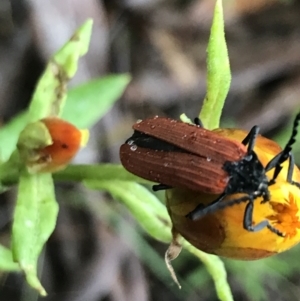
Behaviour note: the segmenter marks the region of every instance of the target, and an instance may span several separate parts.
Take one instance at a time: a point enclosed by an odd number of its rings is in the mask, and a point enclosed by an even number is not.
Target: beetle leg
[[[156,192],[157,191],[169,189],[173,188],[172,187],[164,184],[157,184],[152,186],[152,190]]]
[[[295,162],[293,154],[291,154],[289,166],[288,172],[287,181],[293,185],[294,185],[300,189],[300,183],[298,182],[293,181],[292,178],[293,173],[295,164]]]
[[[270,193],[268,189],[265,190],[267,191],[262,192],[264,191],[258,191],[254,193],[253,194],[254,199],[261,196],[263,197],[263,200],[259,203],[263,204],[269,201],[270,201],[271,197]],[[268,187],[270,184],[271,183],[268,183]]]
[[[282,152],[279,153],[270,160],[267,164],[265,168],[266,172],[274,168],[277,168],[275,167],[279,164],[281,163],[279,163],[282,156]]]
[[[253,225],[253,212],[254,206],[253,199],[250,199],[245,209],[244,217],[243,222],[244,229],[254,232],[260,231],[262,229],[267,226],[268,222],[269,221],[265,220],[261,222],[254,226]]]
[[[249,133],[248,134],[243,140],[241,143],[244,145],[247,145],[248,143],[248,153],[249,153],[253,150],[255,143],[257,137],[260,129],[258,126],[253,126]]]
[[[200,126],[198,127],[204,128],[204,126],[202,122],[199,117],[196,117],[195,119],[194,117],[194,121],[195,125]]]
[[[285,234],[283,233],[279,230],[274,227],[268,223],[267,228],[272,232],[277,235],[281,237],[285,237]]]
[[[269,186],[275,183],[275,181],[278,175],[282,168],[282,167],[279,162],[282,153],[280,153],[272,159],[267,165],[266,167],[266,171],[268,171],[273,168],[275,168],[274,172],[273,177],[269,182]],[[291,184],[296,186],[300,188],[300,183],[296,182],[295,183],[292,179],[295,163],[294,155],[290,152],[289,155],[289,163],[287,177],[286,181]]]
[[[293,185],[298,186],[296,187],[300,188],[300,183],[293,181],[292,179],[295,163],[294,155],[291,152],[290,154],[290,158],[287,177],[287,182],[292,184]]]
[[[185,216],[189,218],[189,219],[194,220],[200,219],[202,217],[219,209],[220,209],[220,202],[228,195],[224,193],[223,193],[214,201],[207,206],[203,207],[203,206],[204,205],[200,204],[192,211]]]
[[[291,181],[293,182],[290,184],[294,185],[300,189],[300,183],[298,182]]]
[[[293,154],[290,152],[286,155],[283,151],[278,154],[267,164],[265,168],[266,172],[274,168],[274,173],[272,179],[269,181],[269,185],[271,185],[275,183],[275,181],[279,174],[282,169],[282,168],[281,164],[285,162],[285,161],[289,159],[289,163],[287,177],[287,181],[288,183],[292,183],[292,177],[295,163]]]
[[[292,179],[295,163],[294,155],[291,153],[290,152],[289,159],[290,159],[289,162],[287,177],[287,181],[288,183],[292,183],[293,185],[293,181]]]
[[[221,196],[216,200],[210,204],[206,206],[204,206],[200,204],[192,211],[188,214],[185,216],[193,220],[196,220],[208,214],[214,213],[215,211],[223,209],[249,200],[249,194],[245,196],[240,198],[222,202],[219,199]],[[228,195],[224,195],[223,198],[227,196]]]
[[[190,218],[192,220],[196,220],[208,214],[214,213],[215,211],[223,209],[249,200],[249,195],[239,198],[227,201],[221,202],[228,194],[224,193],[223,193],[214,201],[208,205],[207,206],[203,206],[203,204],[199,204],[195,209],[186,215],[186,217]],[[255,196],[255,198],[257,197],[259,196]]]
[[[243,222],[244,229],[251,232],[257,232],[261,230],[266,227],[272,232],[279,236],[284,237],[284,235],[282,232],[275,228],[271,225],[270,224],[268,220],[264,220],[255,225],[253,225],[253,212],[254,206],[253,199],[250,199],[245,209],[244,219]]]

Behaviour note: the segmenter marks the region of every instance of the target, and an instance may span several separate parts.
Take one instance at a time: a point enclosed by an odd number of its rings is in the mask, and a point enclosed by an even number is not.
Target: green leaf
[[[89,128],[107,112],[118,98],[121,96],[130,80],[130,78],[126,73],[121,75],[111,75],[85,83],[70,90],[68,94],[68,98],[64,109],[62,117],[80,128]],[[0,129],[0,158],[2,162],[7,160],[15,148],[17,143],[18,137],[20,133],[29,121],[29,112],[27,111],[18,115],[11,121]]]
[[[224,25],[222,1],[221,0],[217,0],[215,8],[213,22],[208,45],[207,68],[207,91],[199,117],[206,128],[211,129],[219,127],[220,118],[226,97],[230,86],[231,78],[230,68],[227,47],[225,38]]]
[[[45,296],[46,292],[42,286],[37,276],[37,263],[38,257],[45,243],[53,231],[55,227],[58,211],[58,205],[55,199],[54,186],[51,174],[39,174],[29,175],[25,173],[21,175],[19,182],[18,193],[12,229],[12,249],[14,260],[18,262],[21,268],[25,273],[28,283],[42,295]]]
[[[51,115],[54,116],[60,115],[64,106],[65,101],[67,97],[67,92],[66,85],[70,78],[73,77],[76,71],[79,58],[87,52],[92,28],[92,20],[88,20],[78,29],[67,43],[52,57],[47,65],[45,70],[39,80],[34,93],[28,110],[22,113],[17,116],[0,130],[0,139],[1,143],[0,148],[0,158],[2,162],[7,160],[15,148],[18,138],[19,133],[21,132],[27,123],[36,121],[43,118]]]
[[[153,237],[158,240],[165,242],[171,241],[171,222],[165,206],[148,190],[144,187],[136,183],[127,181],[97,181],[87,180],[83,182],[88,188],[107,191],[115,198],[121,201],[127,208],[145,230]]]
[[[120,75],[110,75],[100,79],[96,79],[72,89],[68,94],[68,96],[65,108],[63,112],[62,118],[72,123],[80,128],[90,127],[103,117],[116,101],[120,98],[131,79],[129,75],[125,74]]]
[[[14,262],[11,250],[1,245],[0,246],[0,270],[3,271],[18,271],[20,270],[19,265],[15,262]]]
[[[8,123],[2,127],[0,129],[0,162],[2,162],[7,161],[9,157],[15,148],[17,143],[20,132],[24,129],[25,125],[29,122],[29,116],[28,112],[23,112],[15,117]]]
[[[33,95],[29,109],[30,117],[30,121],[33,122],[48,116],[57,116],[61,114],[67,95],[67,91],[66,84],[74,75],[76,71],[79,58],[87,52],[91,34],[93,21],[89,19],[78,29],[67,43],[52,57],[47,66],[40,79]]]
[[[79,27],[67,43],[54,55],[53,59],[62,70],[68,79],[72,78],[75,74],[77,70],[79,58],[87,53],[89,47],[92,30],[93,23],[93,19],[88,19],[84,24]]]

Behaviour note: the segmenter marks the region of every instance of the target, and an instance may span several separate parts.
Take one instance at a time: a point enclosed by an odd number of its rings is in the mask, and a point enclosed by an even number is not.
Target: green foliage
[[[60,116],[81,128],[90,127],[103,117],[123,92],[130,80],[128,75],[112,75],[86,83],[66,93],[66,83],[76,72],[78,59],[87,52],[90,37],[92,22],[89,20],[79,29],[65,46],[53,56],[39,82],[28,110],[15,117],[12,121],[0,129],[0,152],[3,163],[0,167],[0,188],[2,192],[8,186],[18,182],[18,193],[12,232],[12,251],[0,245],[0,271],[16,271],[20,269],[24,272],[28,283],[42,295],[47,294],[37,276],[37,262],[39,254],[54,229],[58,211],[51,174],[28,174],[23,161],[16,147],[18,141],[26,150],[34,148],[27,138],[39,129],[35,127],[19,136],[23,129],[31,122],[47,116]],[[144,230],[154,238],[163,242],[171,242],[171,222],[165,207],[159,199],[143,185],[150,183],[127,172],[121,165],[111,164],[101,164],[97,165],[73,165],[53,175],[54,179],[82,182],[89,188],[108,192],[128,209]],[[222,0],[217,0],[208,48],[207,67],[208,65],[207,92],[203,107],[199,116],[206,127],[211,129],[218,127],[223,106],[230,84],[231,77],[224,31]],[[203,262],[214,282],[218,298],[223,301],[233,300],[223,262],[217,257],[201,252],[184,241],[184,247]],[[162,262],[141,236],[136,234],[135,238],[142,250],[140,257],[166,282],[166,273],[160,273]],[[194,270],[183,283],[194,288],[198,283],[205,282],[208,278],[196,280],[204,275],[203,270]],[[251,295],[252,283],[249,275],[239,270],[240,266],[236,263],[236,271],[233,264],[230,269],[244,275],[243,284]],[[260,284],[256,288],[256,300],[266,298]],[[44,131],[42,135],[38,135],[44,145],[50,144],[48,135]],[[153,267],[153,261],[159,261],[158,266]],[[183,116],[184,121],[189,122],[187,118]],[[282,267],[283,274],[287,267]]]
[[[14,271],[20,268],[25,274],[28,283],[42,295],[46,296],[46,292],[39,280],[37,274],[37,261],[44,245],[55,228],[58,211],[58,205],[55,198],[53,179],[51,173],[40,173],[29,174],[25,165],[27,156],[34,155],[35,150],[51,144],[52,140],[47,129],[42,123],[36,121],[47,116],[60,116],[67,97],[68,103],[63,117],[82,127],[90,127],[106,113],[123,92],[130,79],[129,75],[113,75],[84,84],[76,88],[67,95],[66,87],[67,81],[76,73],[78,59],[87,52],[93,22],[89,20],[78,29],[68,43],[57,52],[50,61],[39,81],[28,110],[16,117],[0,130],[0,151],[3,162],[0,166],[0,187],[2,192],[10,185],[18,182],[18,193],[12,230],[12,252],[0,245],[0,269]]]
[[[116,100],[120,98],[131,79],[129,75],[125,74],[119,75],[109,75],[100,79],[95,79],[79,86],[71,90],[68,94],[66,105],[62,115],[62,118],[74,124],[79,128],[89,128],[105,115],[114,104]]]
[[[217,294],[220,300],[233,301],[233,299],[231,291],[227,281],[227,274],[223,263],[219,257],[205,253],[197,249],[188,243],[184,241],[184,247],[188,250],[194,255],[199,258],[206,267],[212,278],[213,278]]]
[[[33,96],[27,113],[25,113],[26,121],[29,122],[21,132],[17,143],[18,148],[11,157],[10,163],[19,163],[17,167],[20,171],[18,189],[18,193],[14,216],[12,231],[12,246],[13,258],[19,265],[22,270],[25,274],[28,284],[35,288],[43,297],[47,294],[40,282],[37,275],[37,263],[39,255],[44,245],[53,231],[55,227],[58,210],[58,205],[55,198],[54,185],[51,174],[47,173],[43,174],[29,174],[25,165],[28,154],[34,154],[35,150],[51,144],[52,140],[47,128],[40,122],[35,122],[41,119],[50,116],[59,116],[64,106],[65,99],[67,98],[66,89],[67,82],[76,72],[79,58],[87,52],[92,28],[92,21],[89,20],[78,29],[70,40],[51,59],[39,81]],[[20,160],[16,159],[19,153]]]
[[[37,261],[44,245],[53,231],[55,227],[58,210],[58,205],[55,198],[54,186],[51,174],[38,174],[30,175],[25,173],[20,176],[19,180],[17,202],[15,209],[13,226],[12,231],[12,249],[14,261],[18,262],[20,267],[24,271],[28,283],[39,292],[42,296],[46,296],[46,292],[40,283],[37,276]]]
[[[29,107],[29,121],[33,122],[48,116],[59,116],[63,109],[65,101],[67,97],[66,90],[66,85],[69,79],[75,75],[77,68],[79,58],[85,54],[88,50],[92,27],[93,22],[92,20],[88,20],[77,30],[71,38],[50,60],[43,74],[40,79],[33,95],[31,103]]]
[[[138,177],[130,173],[124,169],[122,165],[116,164],[103,164],[96,165],[70,165],[64,170],[60,172],[54,174],[54,178],[57,180],[61,180],[65,181],[69,180],[74,181],[81,182],[85,180],[87,181],[91,180],[104,181],[111,181],[116,180],[137,182],[141,184],[151,184],[151,182]]]
[[[145,230],[148,233],[153,237],[163,242],[167,242],[171,241],[171,222],[165,206],[157,199],[155,195],[151,193],[144,187],[134,182],[113,180],[108,181],[98,180],[87,180],[83,182],[89,188],[108,191],[116,199],[120,200],[127,208]]]
[[[1,245],[0,246],[0,271],[18,271],[20,270],[19,266],[15,261],[14,263],[13,256],[11,250]]]
[[[66,106],[61,117],[81,128],[90,128],[93,124],[107,113],[117,99],[119,99],[130,80],[130,76],[126,74],[120,75],[111,75],[85,83],[75,88],[71,89],[68,93]],[[6,161],[9,157],[15,148],[18,140],[19,135],[29,121],[29,112],[25,111],[17,116],[10,122],[0,129],[0,139],[1,143],[0,148],[0,157],[2,161]]]
[[[207,51],[207,90],[202,109],[199,116],[205,127],[206,128],[211,129],[218,128],[224,103],[229,90],[231,79],[231,75],[227,47],[225,38],[224,25],[222,1],[221,0],[217,0],[216,3],[213,21]]]

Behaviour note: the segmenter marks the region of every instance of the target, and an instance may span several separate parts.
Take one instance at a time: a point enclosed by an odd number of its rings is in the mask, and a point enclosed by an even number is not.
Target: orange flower
[[[200,204],[207,205],[216,199],[218,195],[207,194],[186,189],[180,188],[175,188],[166,190],[166,204],[173,224],[174,232],[180,234],[193,245],[199,249],[206,252],[230,258],[245,260],[252,260],[267,257],[285,251],[298,243],[300,239],[300,192],[298,187],[289,183],[286,181],[288,166],[288,161],[283,164],[283,168],[276,180],[276,184],[269,186],[269,190],[271,195],[271,201],[262,203],[262,198],[258,198],[254,200],[253,223],[256,224],[266,219],[277,229],[282,232],[285,236],[281,237],[271,232],[267,227],[257,232],[249,232],[243,228],[243,222],[246,203],[237,204],[207,215],[200,219],[192,221],[185,216]],[[258,156],[260,161],[265,165],[276,155],[282,150],[275,142],[261,136],[256,139],[254,150]],[[218,134],[240,141],[248,134],[244,131],[235,129],[217,129]],[[295,166],[293,176],[293,181],[300,182],[300,170]],[[243,194],[234,194],[225,198],[222,202],[226,203],[226,201],[238,198]],[[270,178],[272,178],[272,170],[266,174]]]

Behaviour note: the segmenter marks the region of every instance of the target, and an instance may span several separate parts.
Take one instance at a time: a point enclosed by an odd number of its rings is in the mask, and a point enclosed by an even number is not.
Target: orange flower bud
[[[54,172],[62,169],[71,161],[81,147],[87,143],[88,133],[86,130],[80,130],[70,123],[59,118],[53,117],[47,117],[35,123],[29,124],[23,131],[20,136],[18,144],[18,148],[30,172]]]

